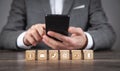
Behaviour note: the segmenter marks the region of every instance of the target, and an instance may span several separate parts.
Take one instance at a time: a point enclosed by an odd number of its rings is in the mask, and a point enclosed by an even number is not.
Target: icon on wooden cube
[[[25,59],[28,60],[35,60],[36,56],[36,51],[34,50],[26,50],[26,52]]]
[[[49,50],[49,60],[58,60],[58,50]]]
[[[60,50],[60,60],[69,60],[70,58],[70,51],[68,50]]]
[[[84,58],[86,60],[93,60],[94,58],[94,54],[93,50],[83,50]]]
[[[82,51],[80,50],[71,50],[72,54],[72,60],[78,60],[76,59],[82,60]]]
[[[38,60],[47,60],[47,50],[38,50],[37,57]]]

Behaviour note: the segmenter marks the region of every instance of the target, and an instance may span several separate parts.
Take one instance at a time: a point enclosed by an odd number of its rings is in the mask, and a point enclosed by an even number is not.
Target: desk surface
[[[83,60],[79,60],[75,61],[76,60],[71,61],[73,60],[63,61],[38,61],[40,62],[36,61],[25,61],[24,59],[25,53],[24,51],[20,52],[14,51],[0,50],[0,71],[120,71],[120,52],[118,51],[109,51],[95,52],[94,54],[95,59],[92,61]]]

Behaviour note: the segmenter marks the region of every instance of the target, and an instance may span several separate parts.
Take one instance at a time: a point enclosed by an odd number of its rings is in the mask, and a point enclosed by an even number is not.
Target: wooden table
[[[92,61],[82,60],[78,60],[74,61],[76,60],[60,61],[40,61],[42,62],[38,61],[25,61],[24,59],[25,53],[23,50],[22,52],[14,51],[0,50],[0,71],[120,71],[120,52],[118,51],[108,51],[96,52],[94,53],[95,57],[96,58]]]

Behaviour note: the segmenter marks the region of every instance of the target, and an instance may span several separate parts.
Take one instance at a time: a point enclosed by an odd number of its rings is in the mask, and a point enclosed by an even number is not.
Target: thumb
[[[73,27],[69,27],[68,32],[71,34],[82,35],[84,33],[82,29],[81,28]]]

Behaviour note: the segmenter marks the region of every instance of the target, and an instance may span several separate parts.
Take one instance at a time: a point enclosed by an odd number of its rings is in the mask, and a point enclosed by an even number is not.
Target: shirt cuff
[[[24,32],[20,34],[17,39],[17,46],[20,48],[25,49],[29,49],[33,46],[26,46],[23,41],[23,39],[25,35],[26,32]]]
[[[93,39],[91,35],[89,33],[85,32],[86,37],[87,35],[88,42],[86,48],[83,50],[88,50],[92,48],[93,46]]]

